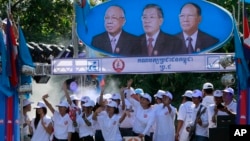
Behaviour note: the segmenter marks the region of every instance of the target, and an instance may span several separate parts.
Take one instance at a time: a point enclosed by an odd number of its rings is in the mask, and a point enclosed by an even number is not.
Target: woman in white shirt
[[[150,135],[150,128],[152,127],[154,119],[154,112],[153,108],[151,108],[152,97],[149,94],[145,93],[140,95],[140,100],[138,101],[130,96],[136,93],[132,90],[134,89],[130,89],[130,91],[128,95],[128,99],[129,101],[133,106],[135,110],[134,115],[135,113],[134,125],[132,131],[133,129],[133,134],[134,136],[138,136],[141,138],[145,138],[145,141],[151,141],[152,139],[152,137]]]
[[[124,119],[126,115],[126,113],[125,113],[121,116],[118,115],[119,111],[117,107],[117,103],[113,101],[109,101],[107,105],[106,104],[106,108],[104,107],[99,107],[95,112],[93,116],[93,120],[97,120],[97,121],[99,124],[105,141],[122,141],[122,138],[121,134],[119,130],[119,126],[120,124]]]
[[[78,129],[79,129],[79,134],[80,140],[89,141],[94,141],[94,139],[93,137],[95,133],[92,120],[93,112],[93,108],[95,104],[96,103],[92,100],[85,100],[87,101],[83,104],[82,105],[82,114],[78,116],[76,120]]]
[[[45,103],[50,110],[53,114],[52,119],[53,119],[53,123],[54,133],[53,141],[71,141],[71,137],[73,132],[75,132],[74,128],[73,123],[68,113],[69,109],[69,105],[68,104],[66,101],[61,101],[60,104],[56,105],[58,107],[59,111],[56,111],[52,106],[47,100],[46,98],[50,97],[47,94],[42,97],[42,98]]]
[[[46,115],[47,113],[47,108],[45,104],[42,101],[38,102],[36,108],[35,106],[36,112],[36,116],[33,120],[32,118],[30,132],[32,135],[31,141],[49,141],[51,135],[53,131],[52,121],[50,117]]]
[[[177,112],[176,108],[174,107],[170,104],[173,98],[172,94],[170,92],[166,91],[166,92],[162,94],[162,102],[164,103],[159,104],[154,107],[155,113],[155,120],[156,126],[153,139],[155,141],[174,141],[175,139],[175,120]]]

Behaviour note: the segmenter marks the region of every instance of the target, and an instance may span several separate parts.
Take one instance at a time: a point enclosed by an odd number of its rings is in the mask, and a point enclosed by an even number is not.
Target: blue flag
[[[250,0],[241,0],[241,2],[250,3]]]
[[[20,67],[21,67],[23,66],[21,65],[26,65],[34,68],[34,66],[32,58],[30,52],[26,43],[26,41],[21,28],[19,25],[19,55]],[[26,84],[31,84],[32,82],[32,77],[27,75],[21,74],[21,85]],[[18,68],[20,69],[22,68]]]
[[[3,33],[1,31],[0,34],[0,55],[1,61],[0,65],[1,64],[0,68],[1,66],[0,81],[0,94],[3,94],[7,96],[11,96],[12,94],[10,87],[9,79],[8,76],[6,68],[7,58],[6,53],[7,55],[6,47],[4,43],[3,37]]]
[[[238,78],[238,102],[237,111],[237,123],[240,124],[245,125],[250,122],[249,117],[249,109],[250,105],[249,98],[248,92],[249,94],[248,84],[249,72],[248,67],[245,56],[244,55],[243,49],[243,45],[241,41],[237,27],[235,21],[234,26],[234,34],[235,52],[236,70],[236,74]]]
[[[26,43],[26,41],[21,28],[19,25],[19,56],[22,63],[22,64],[27,65],[33,67],[34,67],[34,66],[30,52]]]

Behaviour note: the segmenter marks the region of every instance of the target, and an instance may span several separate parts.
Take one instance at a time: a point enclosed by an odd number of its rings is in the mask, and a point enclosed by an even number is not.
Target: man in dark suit
[[[155,4],[149,4],[144,7],[143,11],[142,20],[143,28],[145,33],[144,34],[140,36],[141,40],[141,55],[144,56],[161,56],[172,55],[181,54],[185,53],[180,50],[181,44],[181,40],[174,36],[163,32],[160,28],[163,22],[163,13],[162,8]]]
[[[212,46],[219,42],[220,41],[216,38],[202,31],[198,28],[199,24],[201,21],[201,9],[197,4],[193,3],[186,3],[186,4],[182,6],[180,16],[179,14],[180,25],[183,31],[177,34],[176,36],[180,38],[182,41],[182,50],[186,50],[186,52],[187,54],[200,52],[207,48]]]
[[[123,56],[137,56],[139,52],[139,37],[138,37],[127,32],[122,29],[126,21],[124,13],[124,11],[121,7],[117,6],[110,6],[106,11],[104,19],[105,21],[105,27],[106,31],[93,37],[91,45],[95,47],[106,53],[111,54]]]

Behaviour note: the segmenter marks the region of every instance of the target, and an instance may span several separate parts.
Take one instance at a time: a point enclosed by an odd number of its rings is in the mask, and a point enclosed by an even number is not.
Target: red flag
[[[16,87],[18,84],[18,80],[17,63],[17,45],[13,30],[12,26],[11,25],[9,20],[7,19],[6,36],[7,54],[8,58],[7,56],[8,63],[7,64],[7,69],[9,73],[9,77],[11,85],[14,87]]]

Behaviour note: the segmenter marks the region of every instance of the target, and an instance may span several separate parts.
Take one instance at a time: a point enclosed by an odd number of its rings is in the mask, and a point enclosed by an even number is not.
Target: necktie
[[[152,43],[154,39],[150,37],[149,39],[148,37],[148,55],[151,56],[153,49],[153,44]]]
[[[194,50],[192,44],[192,38],[190,37],[187,38],[188,42],[188,46],[187,50],[188,54],[190,54],[194,52]]]
[[[116,45],[116,38],[112,38],[111,40],[112,52],[114,53]]]

